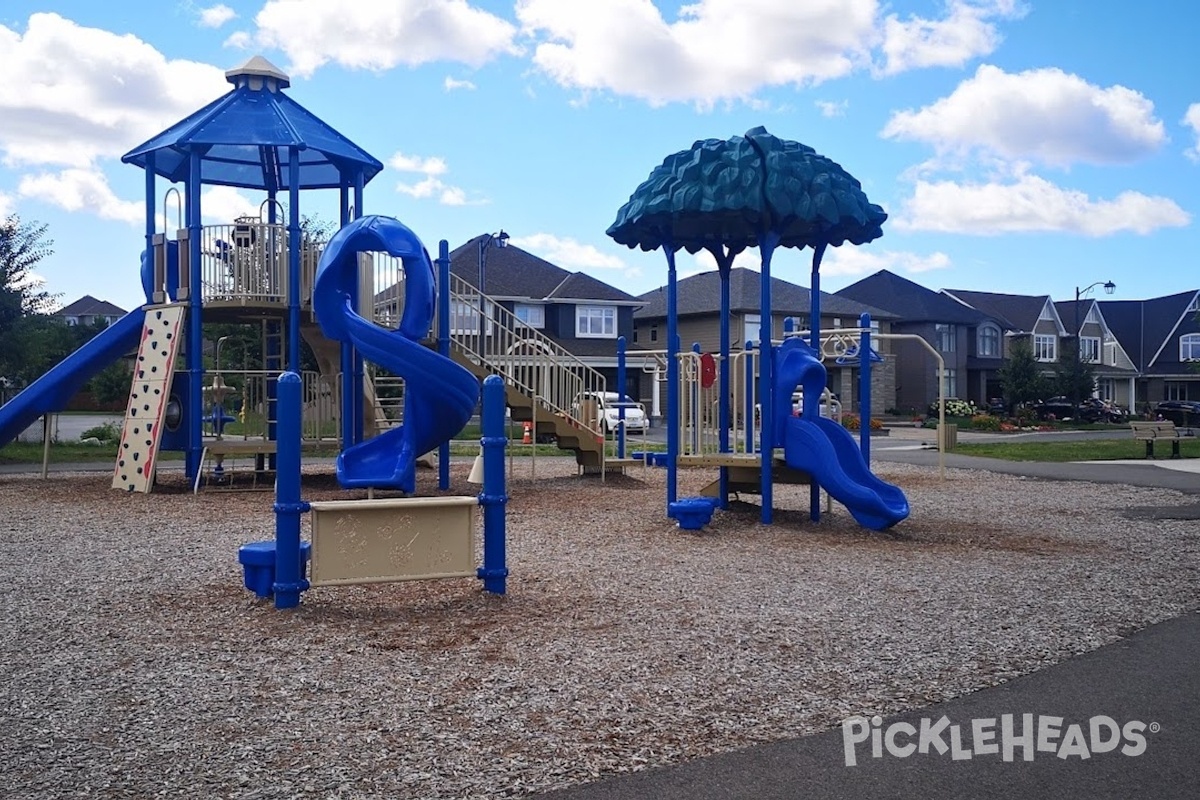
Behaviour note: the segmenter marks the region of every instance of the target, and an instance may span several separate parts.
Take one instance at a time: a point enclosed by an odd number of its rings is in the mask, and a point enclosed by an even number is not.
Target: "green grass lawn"
[[[1058,462],[1133,459],[1142,459],[1145,455],[1145,446],[1143,442],[1130,439],[1112,439],[1088,441],[1043,441],[960,443],[954,452],[965,455],[988,457],[1013,461],[1031,461]],[[1181,456],[1191,458],[1200,457],[1200,441],[1195,438],[1184,438],[1181,442]],[[1160,441],[1155,444],[1155,458],[1168,458],[1171,454],[1171,442]]]

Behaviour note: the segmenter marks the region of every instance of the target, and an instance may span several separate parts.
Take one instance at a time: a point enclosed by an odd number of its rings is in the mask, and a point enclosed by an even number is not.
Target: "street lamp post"
[[[1106,294],[1112,295],[1117,285],[1110,280],[1102,282],[1098,281],[1082,289],[1075,287],[1074,316],[1074,323],[1073,336],[1075,341],[1076,357],[1078,361],[1083,362],[1080,311],[1080,303],[1082,296],[1089,292],[1097,286],[1102,286]],[[1071,402],[1080,402],[1081,398],[1073,398]],[[1071,389],[1071,394],[1075,395],[1075,389]]]
[[[485,272],[488,248],[493,245],[501,249],[506,248],[510,236],[502,229],[497,233],[489,233],[480,240],[478,254],[478,278],[479,304],[478,311],[480,319],[480,332],[479,353],[482,355],[486,338],[486,305]]]

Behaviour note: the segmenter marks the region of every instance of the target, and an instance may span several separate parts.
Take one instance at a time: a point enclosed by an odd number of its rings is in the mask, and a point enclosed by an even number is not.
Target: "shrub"
[[[856,431],[860,429],[861,425],[861,421],[859,415],[847,413],[842,415],[841,422],[842,426],[851,431]]]
[[[979,410],[970,402],[955,398],[947,398],[945,412],[947,416],[968,417],[972,417],[979,414]],[[939,415],[939,405],[938,401],[934,401],[929,408],[929,415],[935,417]]]
[[[121,433],[121,429],[118,424],[111,422],[107,422],[97,426],[93,427],[84,431],[80,436],[80,440],[85,440],[90,438],[94,438],[104,442],[114,442],[119,441]]]
[[[970,424],[972,429],[980,430],[999,431],[1003,427],[1000,418],[987,414],[978,414],[971,417]]]

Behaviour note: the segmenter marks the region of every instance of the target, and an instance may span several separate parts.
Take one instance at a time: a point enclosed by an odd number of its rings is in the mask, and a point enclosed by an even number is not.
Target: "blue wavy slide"
[[[820,417],[816,402],[808,405],[807,398],[819,398],[826,381],[825,369],[804,340],[794,338],[786,341],[778,351],[775,408],[775,427],[776,445],[784,447],[786,464],[791,468],[808,472],[835,499],[844,505],[859,524],[874,530],[884,530],[907,518],[910,512],[907,498],[899,488],[880,479],[870,471],[853,436],[838,422]],[[803,384],[806,403],[803,417],[790,417],[790,396],[798,384]]]
[[[404,424],[342,451],[337,460],[338,481],[343,488],[391,488],[410,493],[415,490],[415,460],[452,437],[469,421],[479,400],[480,383],[469,371],[421,343],[433,318],[436,291],[433,264],[421,241],[409,228],[391,217],[365,216],[340,229],[329,242],[317,267],[313,303],[319,325],[327,338],[351,343],[364,358],[405,379]],[[351,301],[358,274],[359,252],[384,252],[401,259],[404,270],[405,303],[398,329],[390,330],[371,323],[354,312]]]
[[[93,377],[122,356],[136,349],[139,343],[145,314],[144,309],[138,308],[125,315],[56,365],[7,403],[0,407],[0,447],[14,439],[41,415],[62,411],[73,396]]]

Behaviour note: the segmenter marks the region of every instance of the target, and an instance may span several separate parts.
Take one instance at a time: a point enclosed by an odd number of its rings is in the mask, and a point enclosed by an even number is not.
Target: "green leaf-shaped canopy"
[[[758,246],[764,234],[775,233],[784,247],[796,247],[866,243],[882,235],[882,224],[888,217],[881,207],[870,203],[857,180],[836,163],[801,143],[779,139],[759,126],[730,140],[698,140],[690,149],[668,156],[634,192],[606,233],[619,243],[648,251],[664,247],[692,252],[724,246],[736,250]]]

